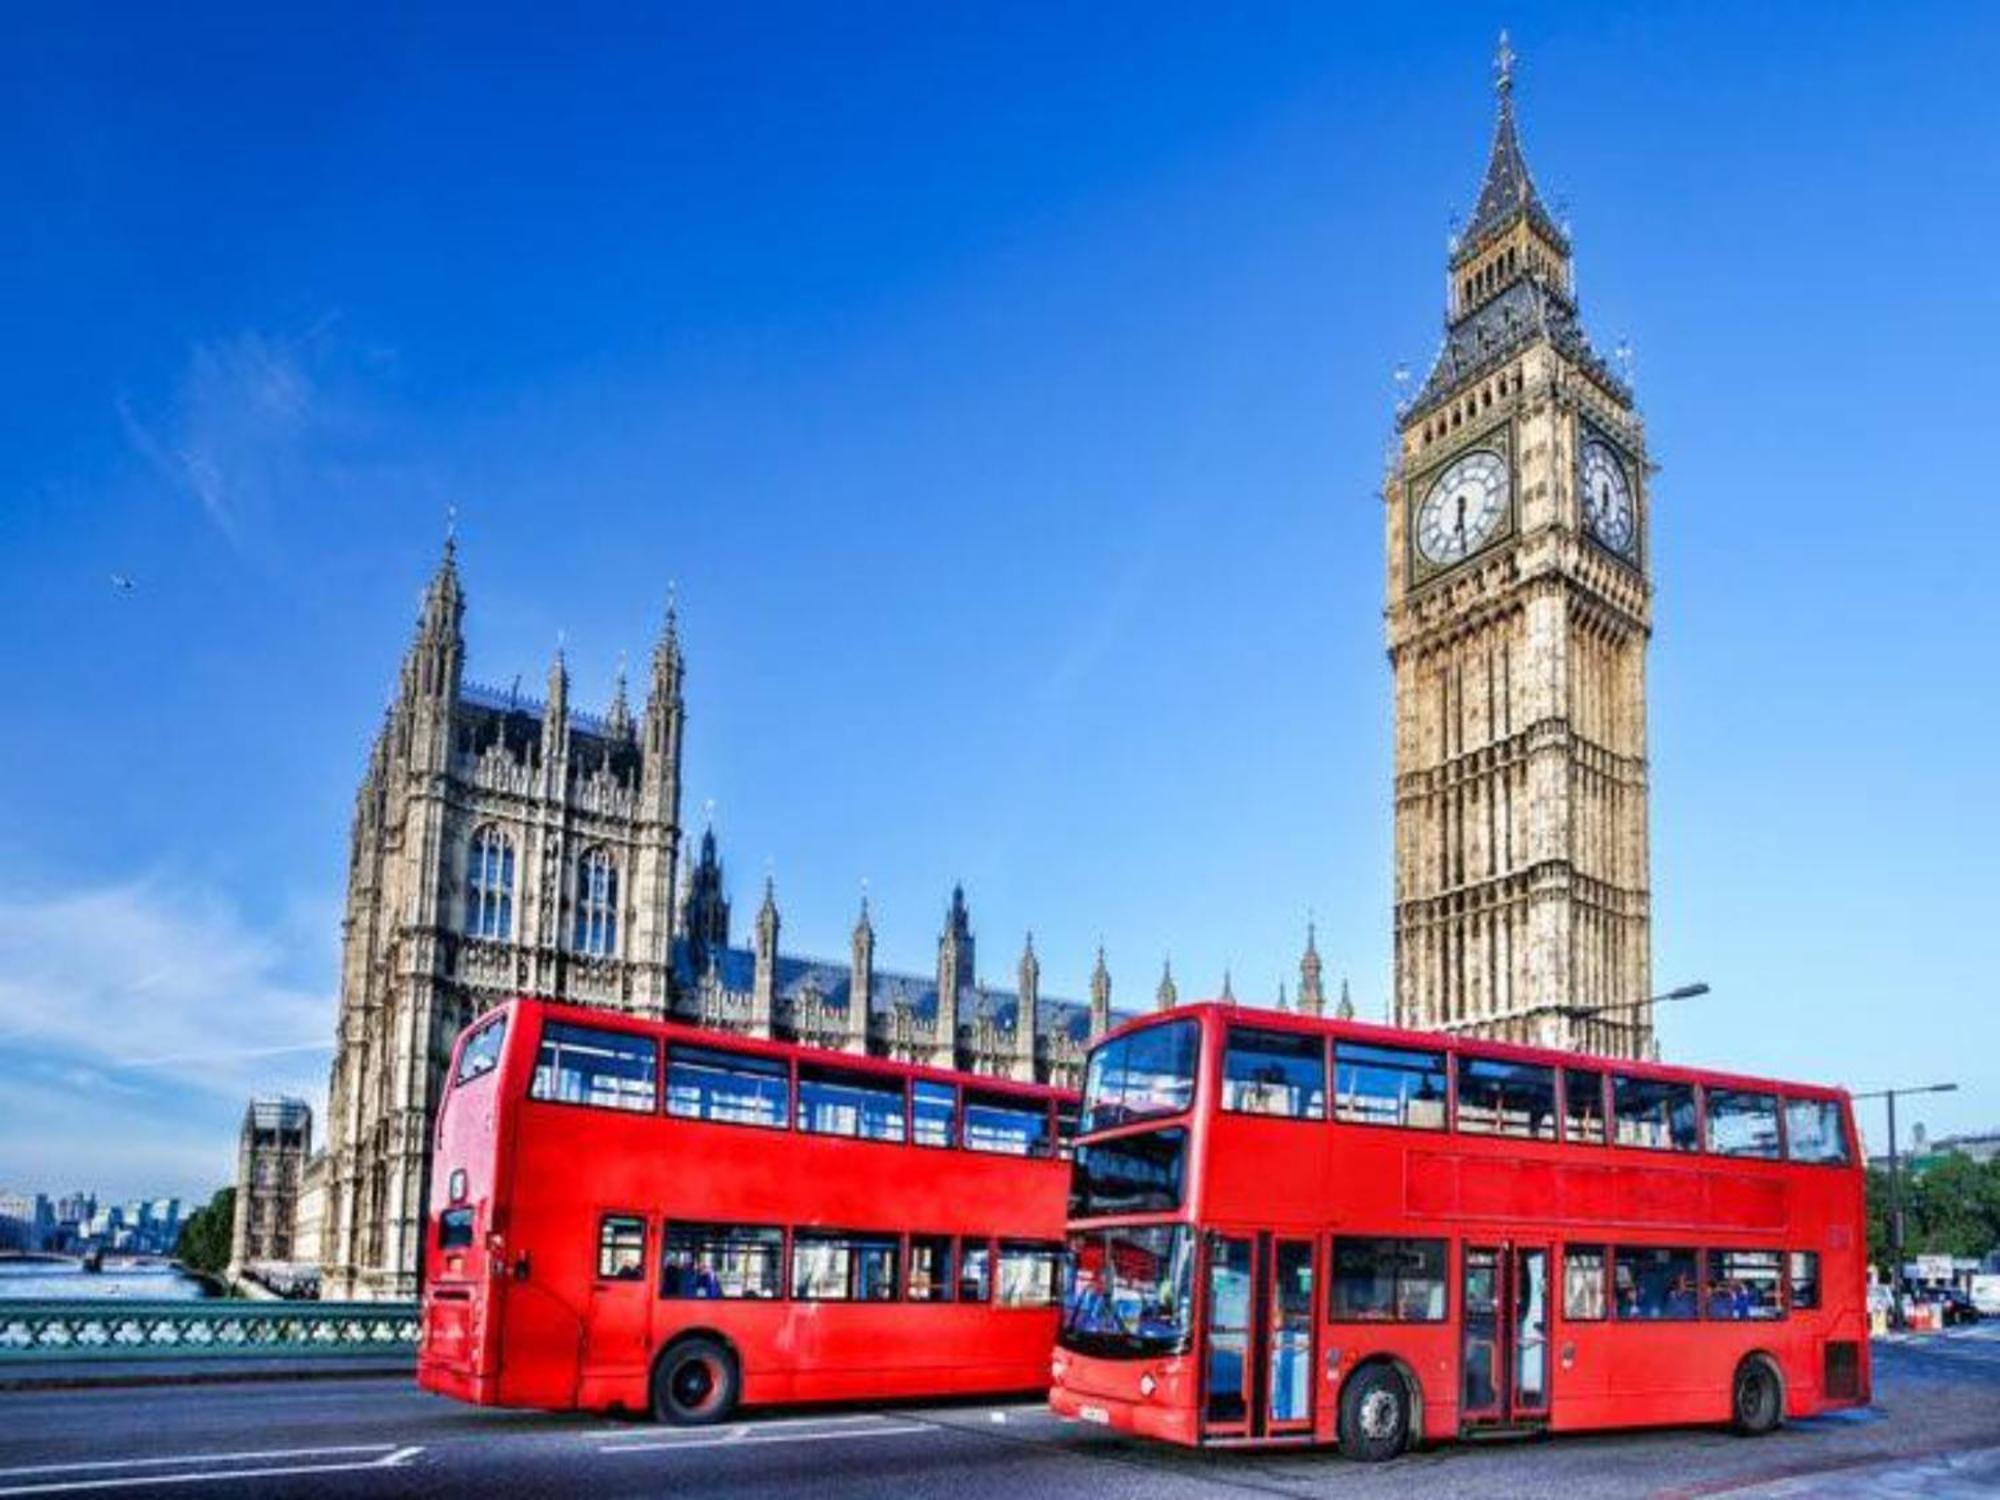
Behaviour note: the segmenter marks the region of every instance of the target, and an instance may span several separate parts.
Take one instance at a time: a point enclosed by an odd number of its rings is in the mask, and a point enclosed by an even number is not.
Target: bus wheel
[[[1732,1406],[1734,1427],[1740,1434],[1754,1436],[1769,1433],[1779,1426],[1783,1415],[1782,1391],[1778,1376],[1768,1360],[1760,1356],[1750,1356],[1739,1366],[1735,1377]]]
[[[735,1409],[739,1387],[739,1372],[735,1357],[725,1345],[711,1338],[696,1336],[676,1342],[662,1355],[655,1368],[652,1389],[653,1414],[657,1421],[682,1426],[706,1425],[722,1420]]]
[[[1410,1402],[1406,1385],[1395,1369],[1379,1363],[1357,1370],[1344,1386],[1340,1403],[1338,1439],[1341,1452],[1360,1461],[1377,1462],[1397,1456],[1407,1444],[1410,1428]]]

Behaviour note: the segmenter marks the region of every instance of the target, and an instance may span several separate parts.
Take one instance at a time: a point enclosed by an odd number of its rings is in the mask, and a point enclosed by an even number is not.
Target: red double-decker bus
[[[1057,1090],[609,1015],[603,1011],[523,998],[491,1011],[458,1039],[437,1123],[418,1380],[427,1389],[483,1405],[647,1411],[674,1423],[715,1422],[741,1404],[1000,1392],[1045,1388],[1057,1314],[1068,1135],[1076,1096]]]
[[[1386,1459],[1414,1443],[1488,1430],[1555,1430],[1729,1422],[1748,1433],[1870,1397],[1863,1186],[1847,1096],[1834,1090],[1203,1003],[1120,1028],[1092,1051],[1072,1174],[1068,1280],[1051,1403],[1059,1413],[1186,1445],[1334,1444],[1360,1459]]]

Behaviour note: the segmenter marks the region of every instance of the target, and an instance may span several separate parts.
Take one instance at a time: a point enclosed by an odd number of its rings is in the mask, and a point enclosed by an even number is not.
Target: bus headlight
[[[1138,1382],[1138,1389],[1141,1396],[1145,1398],[1151,1398],[1157,1389],[1157,1381],[1150,1371],[1142,1374]]]
[[[1067,1366],[1066,1361],[1059,1353],[1051,1356],[1050,1369],[1052,1383],[1060,1383],[1065,1375]]]

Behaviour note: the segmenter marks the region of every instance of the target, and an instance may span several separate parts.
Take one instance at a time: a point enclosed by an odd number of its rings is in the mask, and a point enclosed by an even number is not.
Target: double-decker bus
[[[1073,1170],[1066,1297],[1053,1368],[1056,1412],[1185,1445],[1330,1444],[1364,1460],[1385,1459],[1418,1442],[1489,1430],[1557,1430],[1729,1422],[1750,1433],[1870,1397],[1863,1187],[1848,1098],[1837,1090],[1202,1003],[1118,1028],[1091,1053]]]
[[[424,1388],[482,1405],[644,1411],[682,1425],[719,1421],[740,1404],[1003,1392],[1045,1388],[1057,1315],[1067,1149],[1076,1096],[1059,1091],[522,998],[492,1010],[458,1038],[436,1127],[418,1374]]]

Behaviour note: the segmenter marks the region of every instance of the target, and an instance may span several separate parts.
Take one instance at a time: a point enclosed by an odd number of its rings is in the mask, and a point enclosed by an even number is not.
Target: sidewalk
[[[115,1359],[29,1359],[0,1361],[0,1392],[127,1387],[356,1379],[415,1379],[415,1352],[395,1354],[321,1355]]]

